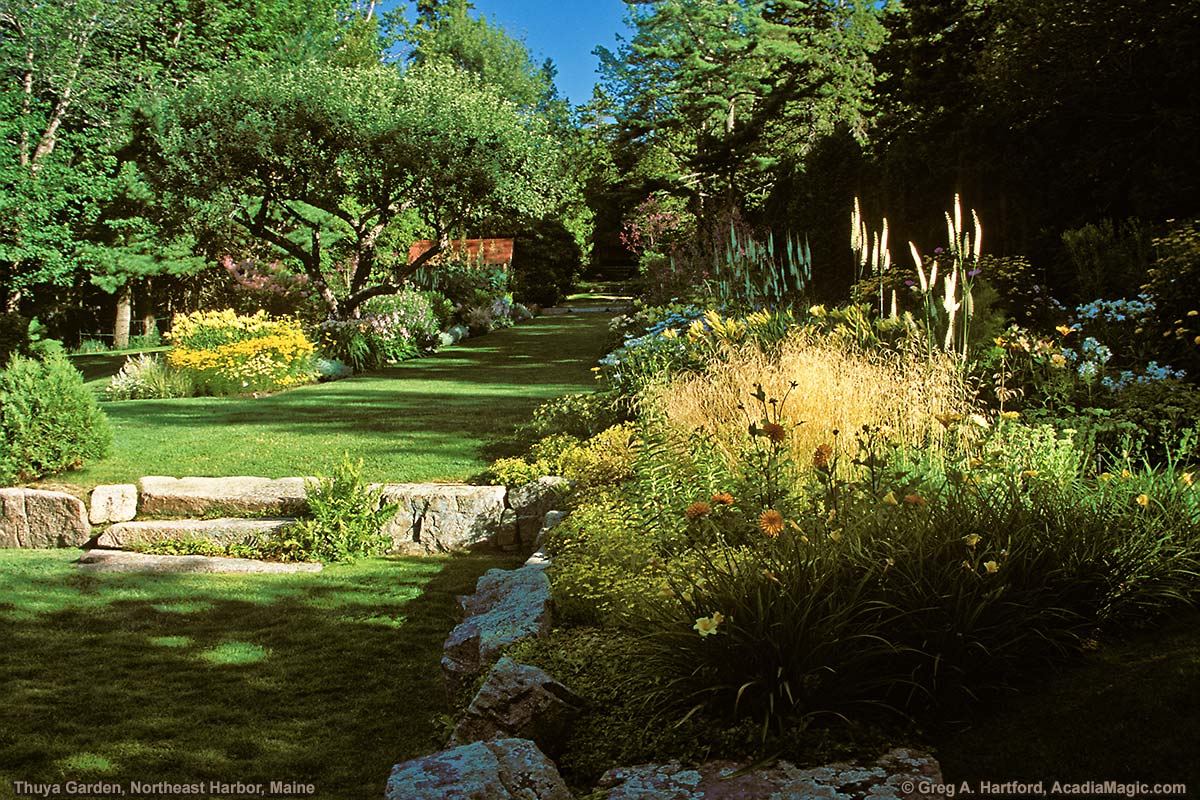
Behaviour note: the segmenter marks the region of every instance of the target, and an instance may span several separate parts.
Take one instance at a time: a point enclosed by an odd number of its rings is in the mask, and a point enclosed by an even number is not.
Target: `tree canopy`
[[[355,70],[312,64],[281,69],[239,69],[213,74],[164,106],[153,135],[157,157],[148,168],[159,190],[181,200],[192,213],[204,215],[214,229],[230,225],[292,260],[307,276],[331,315],[348,318],[368,298],[400,290],[403,279],[429,260],[452,234],[493,214],[544,214],[562,197],[556,148],[539,117],[524,114],[476,77],[441,63],[415,67],[403,73],[386,66]],[[380,249],[387,230],[407,214],[415,214],[438,245],[410,265],[402,254]]]

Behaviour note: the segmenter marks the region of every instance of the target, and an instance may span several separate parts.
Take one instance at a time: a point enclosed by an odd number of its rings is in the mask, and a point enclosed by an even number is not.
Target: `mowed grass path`
[[[589,391],[595,386],[591,369],[601,354],[610,315],[591,313],[544,317],[461,343],[427,358],[411,360],[377,372],[337,382],[308,386],[262,398],[198,398],[181,400],[109,402],[102,404],[115,430],[112,456],[54,480],[87,488],[100,483],[133,482],[143,475],[252,476],[328,475],[345,453],[364,460],[364,476],[371,481],[412,482],[461,479],[480,473],[501,450],[505,439],[544,400],[565,393]]]
[[[441,721],[448,712],[439,666],[442,642],[455,622],[456,595],[470,592],[478,575],[489,567],[511,568],[519,562],[483,554],[450,558],[373,558],[348,566],[330,566],[318,575],[82,575],[70,565],[77,551],[0,551],[0,798],[14,797],[13,781],[52,784],[110,782],[129,787],[132,782],[265,784],[278,780],[315,785],[315,797],[351,800],[381,797],[392,764],[438,750],[448,732]]]

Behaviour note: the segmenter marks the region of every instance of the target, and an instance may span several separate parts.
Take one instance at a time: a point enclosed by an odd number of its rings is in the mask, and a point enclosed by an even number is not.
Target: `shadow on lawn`
[[[445,560],[385,559],[313,576],[244,579],[221,576],[87,576],[71,573],[4,581],[0,608],[0,786],[19,780],[51,784],[72,780],[264,783],[286,781],[316,784],[318,797],[355,799],[381,796],[391,764],[437,749],[441,734],[435,717],[447,711],[439,665],[442,642],[456,620],[456,595],[470,592],[478,575],[488,567],[513,565],[497,557],[474,555]]]

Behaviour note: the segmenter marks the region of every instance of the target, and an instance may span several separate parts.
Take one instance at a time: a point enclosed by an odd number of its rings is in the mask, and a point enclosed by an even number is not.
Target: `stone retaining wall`
[[[203,538],[228,544],[231,534],[244,529],[248,533],[277,525],[308,512],[307,487],[313,479],[298,477],[274,479],[242,476],[221,478],[146,476],[135,484],[101,485],[90,494],[90,509],[70,494],[22,488],[0,489],[0,548],[73,547],[83,545],[93,537],[93,525],[102,527],[102,546],[120,547],[155,538]],[[392,553],[419,555],[481,549],[530,552],[545,513],[570,486],[562,478],[545,478],[511,490],[501,486],[478,486],[462,484],[381,484],[383,502],[398,504],[396,515],[383,528],[392,537]],[[189,517],[225,517],[227,525],[214,527],[213,520],[188,522]],[[269,525],[233,520],[247,518],[275,517]],[[153,525],[155,520],[173,520],[175,524]]]

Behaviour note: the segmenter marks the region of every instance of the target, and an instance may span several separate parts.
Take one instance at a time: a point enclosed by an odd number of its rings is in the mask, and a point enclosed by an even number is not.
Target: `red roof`
[[[452,240],[447,249],[433,257],[431,261],[435,262],[452,257],[472,263],[479,263],[490,266],[508,266],[512,262],[514,239],[485,238],[479,239]],[[411,263],[434,246],[433,240],[420,240],[411,245],[408,256],[408,263]]]

